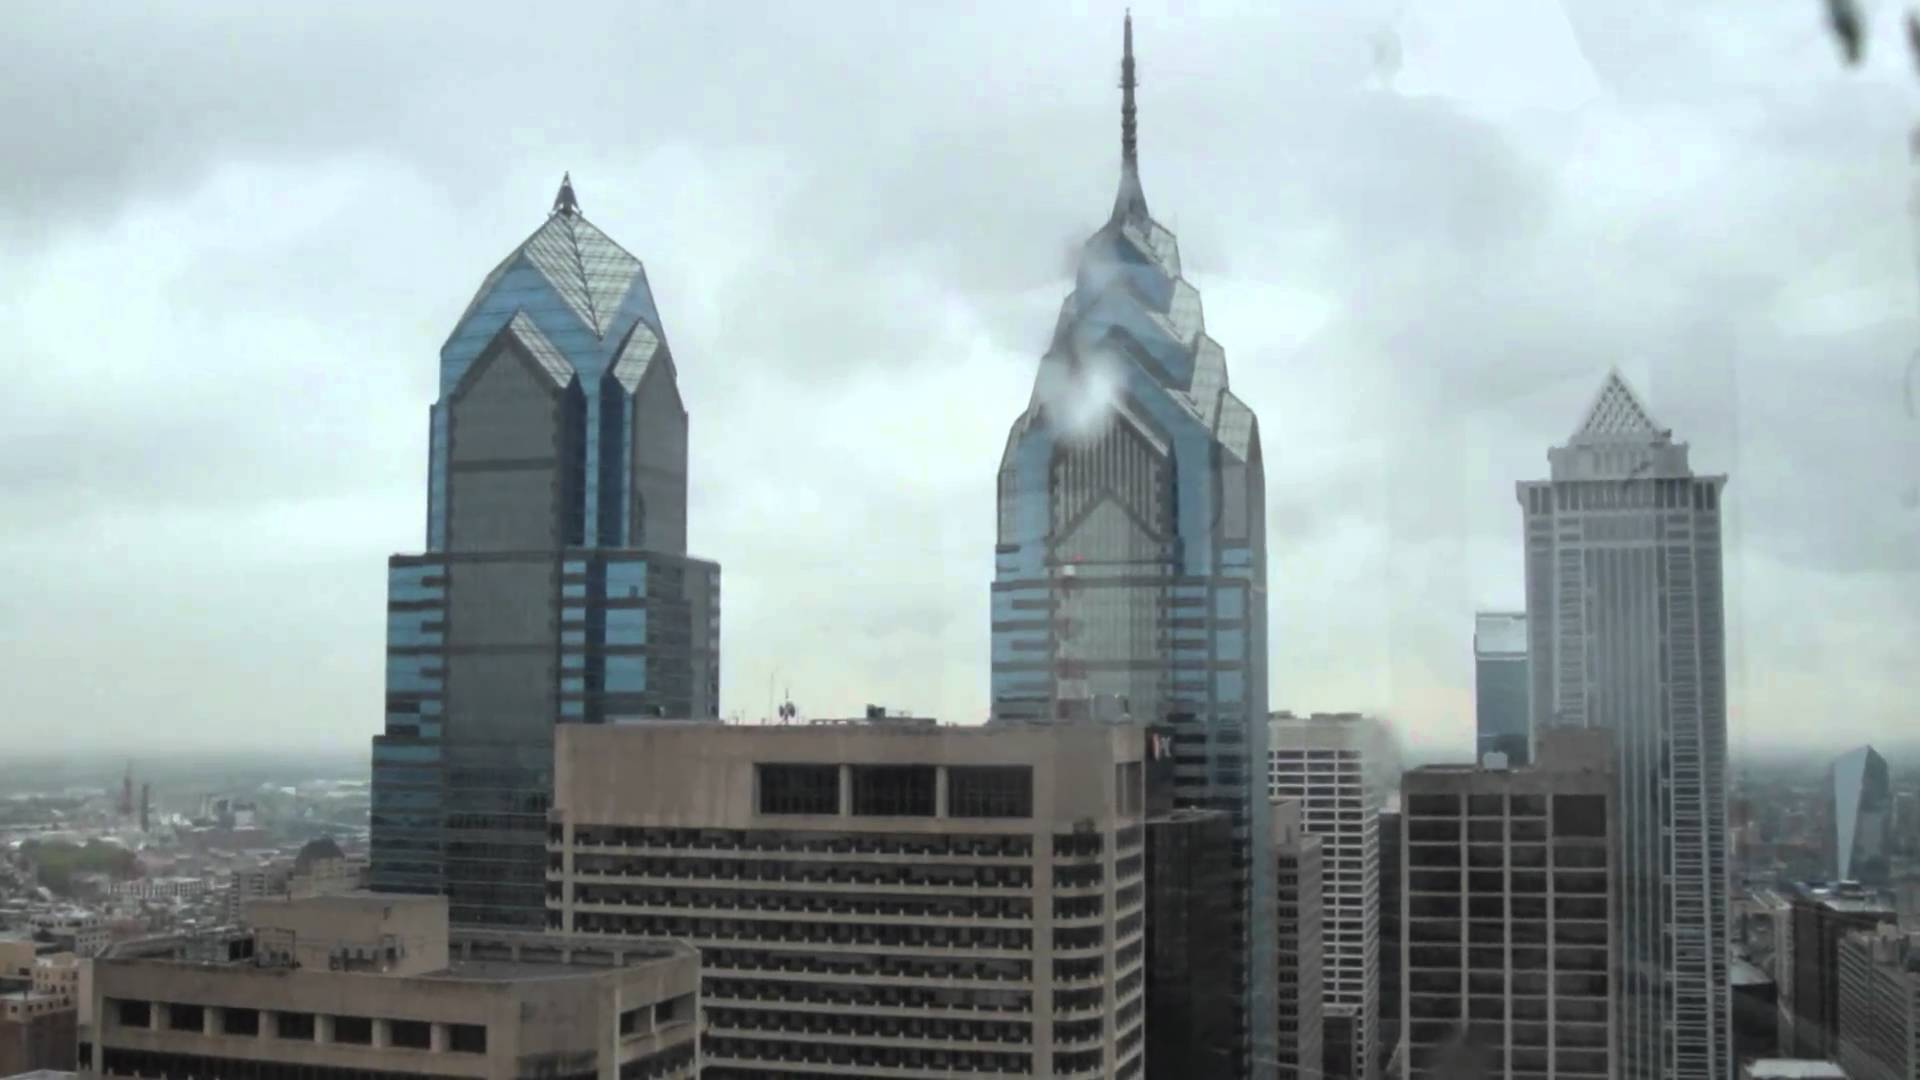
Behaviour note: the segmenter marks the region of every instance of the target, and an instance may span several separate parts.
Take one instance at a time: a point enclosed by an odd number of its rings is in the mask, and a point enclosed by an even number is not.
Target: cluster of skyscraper
[[[1374,1077],[1389,1032],[1406,1039],[1401,1069],[1425,1077],[1466,1059],[1502,1076],[1729,1077],[1719,477],[1701,477],[1615,373],[1543,481],[1522,483],[1526,611],[1480,616],[1476,644],[1483,767],[1421,778],[1394,846],[1393,886],[1382,895],[1379,828],[1384,794],[1356,718],[1269,716],[1265,479],[1257,420],[1230,385],[1172,234],[1150,215],[1139,175],[1130,20],[1122,64],[1122,175],[1110,218],[1085,244],[1027,407],[1012,424],[1000,464],[991,613],[991,724],[976,733],[886,723],[813,732],[740,731],[717,725],[719,566],[687,556],[687,422],[672,356],[640,262],[585,219],[567,182],[546,221],[488,275],[441,351],[440,398],[432,407],[425,553],[390,560],[386,731],[374,740],[373,885],[381,891],[444,894],[459,926],[680,938],[702,948],[709,1076],[1173,1075],[1146,1048],[1214,1075]],[[1392,948],[1395,1017],[1380,1016],[1382,905],[1407,937]],[[1154,1015],[1180,1018],[1184,1039],[1155,1032]],[[1848,772],[1837,798],[1872,787]],[[1147,1000],[1180,985],[1191,1000]]]

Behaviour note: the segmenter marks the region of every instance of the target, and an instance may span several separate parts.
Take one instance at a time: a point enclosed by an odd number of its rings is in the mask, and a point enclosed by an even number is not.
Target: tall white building
[[[1719,498],[1726,477],[1694,475],[1684,445],[1655,420],[1617,372],[1611,373],[1567,445],[1549,450],[1550,479],[1517,485],[1525,523],[1526,579],[1533,727],[1606,727],[1614,733],[1618,814],[1623,848],[1618,914],[1625,975],[1618,1029],[1619,1080],[1723,1080],[1732,1074],[1727,956],[1728,922],[1725,773],[1725,669]]]
[[[1277,711],[1269,716],[1269,796],[1298,800],[1305,831],[1321,838],[1323,855],[1324,1021],[1323,1059],[1326,1076],[1372,1079],[1376,1056],[1371,1046],[1378,1035],[1380,908],[1378,865],[1379,815],[1385,797],[1381,760],[1386,745],[1378,721],[1354,713],[1298,715]]]

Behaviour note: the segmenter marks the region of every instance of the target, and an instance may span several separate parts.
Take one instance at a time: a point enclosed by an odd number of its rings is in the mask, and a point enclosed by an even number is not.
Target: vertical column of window
[[[446,509],[447,488],[445,477],[448,455],[447,413],[443,404],[435,403],[430,408],[430,441],[426,549],[430,552],[439,552],[445,549]]]
[[[600,610],[592,630],[599,634],[601,707],[607,715],[660,715],[649,692],[648,668],[649,652],[648,564],[641,560],[624,560],[604,562],[596,598]],[[690,670],[685,657],[677,657]]]
[[[443,810],[441,751],[445,622],[445,567],[439,561],[389,565],[385,733],[375,740],[370,818],[374,885],[395,891],[435,891],[443,873],[440,830]]]
[[[560,587],[561,597],[559,638],[560,642],[559,713],[562,721],[582,721],[586,719],[585,703],[591,664],[586,635],[591,587],[586,559],[569,559],[562,562]]]
[[[630,504],[627,464],[631,459],[631,430],[628,421],[630,399],[610,368],[600,383],[598,405],[597,462],[597,526],[595,534],[601,547],[630,547],[627,508]]]

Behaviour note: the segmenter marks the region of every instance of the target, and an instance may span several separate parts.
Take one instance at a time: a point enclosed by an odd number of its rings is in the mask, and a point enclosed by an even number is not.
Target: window
[[[429,1049],[431,1045],[431,1024],[423,1021],[394,1019],[389,1022],[389,1041],[392,1046],[413,1049]]]
[[[357,1045],[370,1045],[372,1041],[372,1019],[367,1017],[346,1015],[337,1015],[332,1018],[333,1022],[333,1042]]]
[[[1031,766],[1016,766],[953,766],[948,768],[948,815],[957,818],[1031,818],[1033,811]],[[1126,801],[1127,788],[1121,790],[1123,807]]]
[[[865,816],[933,816],[935,812],[936,769],[930,765],[861,765],[852,767],[853,814]]]
[[[451,1024],[449,1028],[449,1049],[455,1052],[485,1054],[487,1047],[487,1033],[485,1025],[465,1024]]]
[[[224,1034],[240,1036],[258,1036],[260,1015],[257,1009],[231,1008],[222,1009],[221,1025]]]
[[[1554,800],[1554,835],[1566,837],[1606,837],[1606,812],[1604,795],[1555,795]]]
[[[759,812],[763,814],[803,814],[831,815],[839,813],[839,766],[814,764],[759,764],[757,768],[759,792]]]
[[[278,1012],[276,1016],[275,1032],[278,1038],[292,1040],[313,1041],[315,1037],[315,1018],[313,1014],[301,1012]]]
[[[168,1027],[173,1030],[199,1032],[204,1030],[205,1022],[205,1010],[201,1005],[177,1004],[168,1005]]]
[[[146,1028],[151,1026],[151,1003],[143,1000],[132,1000],[120,999],[116,1003],[119,1024],[124,1027]]]

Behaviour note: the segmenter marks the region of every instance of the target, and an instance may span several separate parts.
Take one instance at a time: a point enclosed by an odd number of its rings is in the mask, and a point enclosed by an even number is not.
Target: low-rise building
[[[558,934],[460,932],[450,936],[444,897],[354,894],[260,901],[249,907],[250,932],[201,950],[161,942],[154,957],[126,948],[95,961],[90,1061],[82,1061],[84,1076],[136,1076],[153,1080],[212,1076],[228,1080],[401,1080],[412,1077],[512,1080],[528,1076],[613,1080],[689,1078],[697,1074],[698,958],[692,949],[673,943],[580,939]]]
[[[774,727],[658,722],[559,726],[556,737],[548,902],[551,925],[568,933],[681,939],[701,947],[707,1022],[702,1051],[708,1080],[836,1074],[936,1079],[968,1074],[1128,1079],[1142,1075],[1145,1037],[1145,729],[1125,724],[945,726],[882,720]]]

